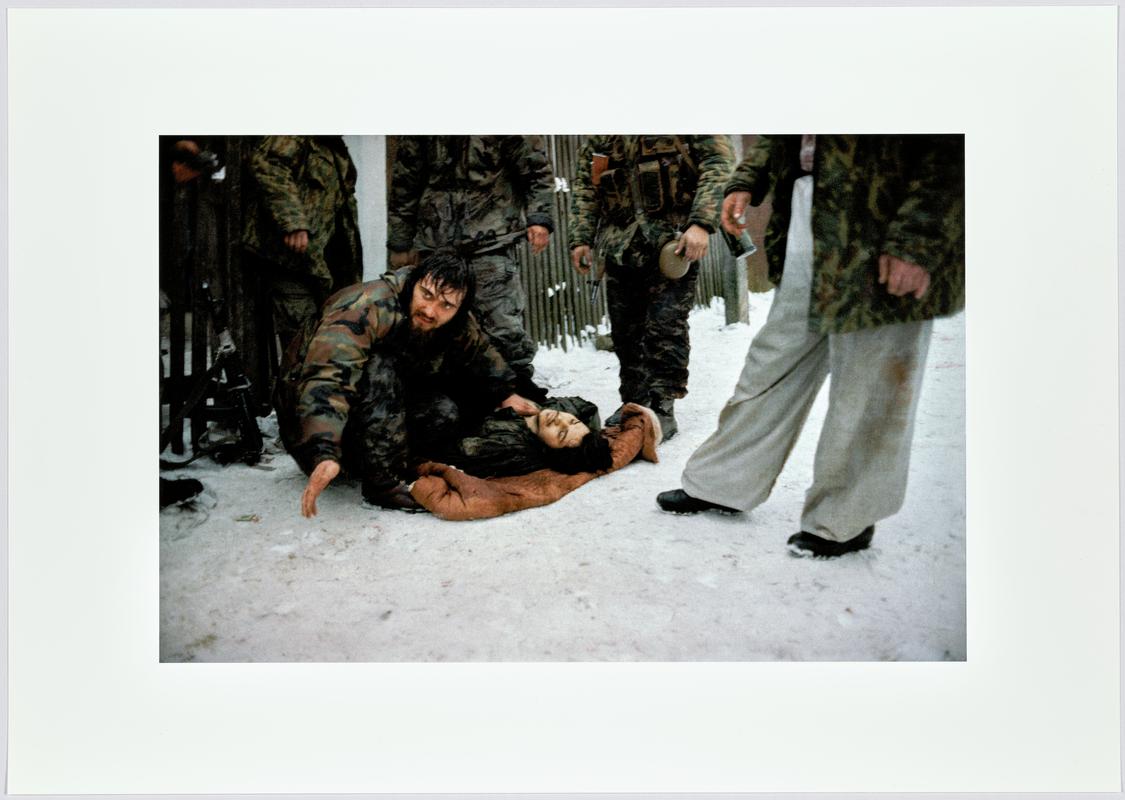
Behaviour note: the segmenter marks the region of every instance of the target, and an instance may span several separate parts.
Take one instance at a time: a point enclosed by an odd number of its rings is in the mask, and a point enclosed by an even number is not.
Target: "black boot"
[[[670,398],[655,399],[651,407],[657,416],[662,428],[664,442],[668,441],[677,433],[678,427],[673,411],[674,404],[674,400]]]
[[[361,491],[364,501],[372,505],[392,510],[404,511],[410,513],[426,512],[428,510],[416,501],[411,494],[409,488],[402,482],[390,487],[374,487],[364,484]]]
[[[841,542],[826,539],[807,532],[802,531],[790,537],[787,543],[787,548],[791,554],[800,557],[806,557],[811,556],[823,558],[834,558],[848,553],[867,549],[872,541],[874,530],[874,525],[870,525],[854,538]]]

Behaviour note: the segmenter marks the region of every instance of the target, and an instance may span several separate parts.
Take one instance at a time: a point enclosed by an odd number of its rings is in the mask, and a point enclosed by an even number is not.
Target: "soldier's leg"
[[[285,276],[278,276],[269,278],[270,291],[275,331],[280,341],[280,353],[285,351],[306,320],[315,317],[319,314],[319,303],[317,295],[308,284],[298,279]]]
[[[607,304],[614,350],[619,362],[619,391],[622,402],[636,402],[646,406],[649,402],[647,377],[644,371],[644,339],[647,292],[643,271],[627,261],[623,264],[608,263],[605,275]]]
[[[690,347],[688,319],[693,303],[699,268],[695,265],[681,278],[674,280],[664,278],[654,264],[650,276],[651,283],[648,294],[649,299],[644,330],[644,372],[648,377],[654,399],[678,399],[687,394],[688,370]]]
[[[533,373],[532,361],[537,348],[524,323],[526,300],[520,277],[518,262],[509,253],[480,255],[468,261],[477,281],[473,311],[493,345],[519,377],[529,381]]]
[[[812,487],[808,490],[800,529],[832,541],[848,541],[863,532],[865,528],[897,512],[904,501],[915,417],[933,321],[882,326],[828,337],[831,378],[829,406],[818,443]]]
[[[342,441],[343,466],[350,476],[361,479],[365,498],[393,487],[407,476],[407,432],[405,394],[394,358],[380,353],[371,353],[357,389],[357,398],[350,410]]]

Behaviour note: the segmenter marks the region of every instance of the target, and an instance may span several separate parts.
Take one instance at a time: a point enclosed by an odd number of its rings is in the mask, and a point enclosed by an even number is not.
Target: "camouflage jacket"
[[[411,268],[406,268],[342,290],[326,301],[320,321],[308,323],[302,335],[295,338],[281,365],[278,392],[280,417],[283,407],[292,407],[293,425],[299,433],[287,445],[302,463],[313,464],[326,459],[341,460],[341,439],[369,354],[377,349],[401,355],[402,375],[406,380],[432,378],[440,374],[447,382],[471,385],[486,396],[491,408],[511,394],[516,378],[470,313],[455,330],[439,330],[426,350],[412,346],[409,315],[405,312],[409,301],[400,295]]]
[[[694,223],[711,233],[717,229],[724,185],[734,164],[733,151],[728,137],[722,135],[704,136],[657,135],[653,136],[604,135],[588,137],[579,150],[575,179],[571,188],[570,248],[591,244],[600,256],[618,260],[638,231],[649,245],[657,248]],[[607,156],[605,167],[594,186],[593,163],[595,154]]]
[[[338,136],[268,136],[262,138],[249,155],[247,164],[249,176],[243,238],[243,246],[279,269],[316,279],[324,296],[334,290],[358,281],[362,274],[362,259],[355,194],[356,170],[342,138]],[[300,255],[283,244],[283,235],[303,229],[310,233],[307,252]],[[338,234],[332,249],[333,263],[329,264],[325,254],[328,244]]]
[[[393,166],[388,202],[388,247],[389,251],[432,250],[446,246],[455,246],[462,255],[471,255],[504,248],[524,238],[528,225],[541,225],[553,231],[552,213],[555,184],[542,136],[405,136],[400,138]]]
[[[809,313],[810,331],[845,332],[891,323],[922,320],[954,313],[964,308],[965,283],[964,198],[964,138],[960,135],[869,135],[847,136],[816,136],[812,222],[814,245],[814,270]],[[773,191],[773,211],[765,242],[772,280],[780,282],[789,225],[793,182],[803,174],[799,164],[800,136],[761,137],[738,166],[724,192],[750,191],[752,204],[758,205]],[[930,272],[931,284],[923,299],[891,296],[878,282],[878,258],[883,252],[922,266]]]

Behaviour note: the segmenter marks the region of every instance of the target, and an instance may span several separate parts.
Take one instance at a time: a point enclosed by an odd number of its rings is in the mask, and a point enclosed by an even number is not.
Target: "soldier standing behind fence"
[[[254,148],[248,158],[249,183],[243,240],[249,265],[259,267],[270,291],[275,329],[284,350],[305,320],[318,316],[321,304],[333,293],[362,279],[362,259],[355,194],[356,170],[341,136],[266,136]]]
[[[544,250],[553,227],[552,215],[554,180],[543,140],[541,136],[405,136],[400,139],[393,167],[388,203],[388,250],[392,268],[418,263],[419,256],[442,249],[452,249],[469,263],[476,280],[476,295],[472,310],[493,344],[517,375],[516,391],[531,399],[543,400],[547,393],[532,382],[532,361],[537,347],[524,325],[525,299],[515,249],[525,237],[536,255]]]
[[[653,408],[660,419],[666,440],[675,434],[674,401],[687,393],[689,351],[688,322],[699,267],[694,262],[683,276],[674,279],[663,276],[659,266],[661,246],[678,237],[676,252],[696,263],[706,256],[709,235],[717,229],[724,185],[734,165],[733,151],[727,136],[590,136],[580,150],[573,188],[569,241],[574,268],[585,275],[594,261],[604,260],[613,344],[620,363],[620,396],[623,403],[633,402]],[[620,418],[620,408],[606,423],[615,425]]]

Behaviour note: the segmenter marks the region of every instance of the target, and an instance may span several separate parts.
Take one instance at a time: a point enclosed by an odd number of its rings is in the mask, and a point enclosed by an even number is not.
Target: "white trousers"
[[[733,395],[720,413],[717,430],[694,452],[683,471],[682,486],[689,495],[747,512],[765,501],[802,429],[810,409],[827,375],[831,373],[829,404],[816,451],[812,487],[807,491],[800,529],[834,541],[846,541],[860,534],[866,527],[899,511],[905,496],[914,421],[933,321],[887,325],[843,334],[821,334],[808,331],[813,245],[811,228],[812,176],[805,176],[795,182],[783,277],[764,327],[753,340]]]

